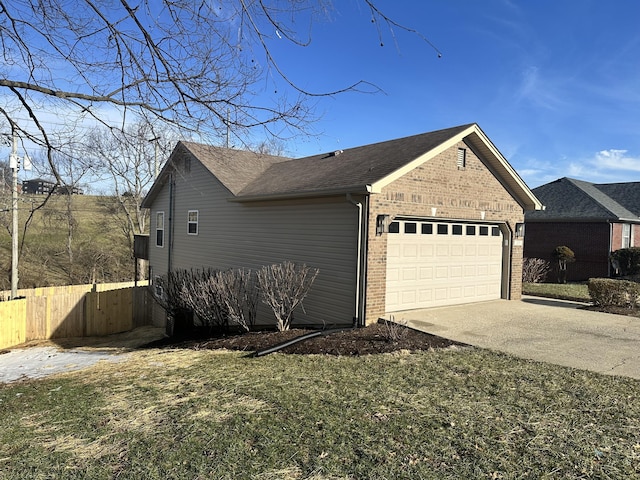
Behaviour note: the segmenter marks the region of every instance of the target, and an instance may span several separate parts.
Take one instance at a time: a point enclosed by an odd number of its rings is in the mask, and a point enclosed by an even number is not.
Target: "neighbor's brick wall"
[[[384,188],[381,194],[372,194],[370,198],[368,237],[366,323],[373,323],[385,313],[387,234],[376,236],[375,227],[377,214],[389,214],[392,220],[396,215],[432,217],[432,207],[437,208],[436,218],[481,221],[481,211],[485,211],[485,221],[507,222],[512,232],[515,231],[515,224],[524,221],[523,210],[481,161],[463,141],[445,151]],[[510,283],[510,298],[521,299],[522,258],[523,246],[512,246],[512,267]],[[466,148],[467,167],[461,171],[457,166],[457,148]]]
[[[582,281],[594,277],[607,277],[609,273],[608,267],[610,224],[603,222],[574,223],[558,222],[526,222],[524,256],[531,258],[541,258],[552,262],[553,270],[547,281],[553,282],[557,280],[557,271],[552,253],[557,246],[565,245],[573,251],[576,257],[576,262],[568,265],[567,270],[567,281]],[[618,246],[621,241],[621,227],[618,234]]]
[[[622,223],[614,223],[612,226],[612,237],[611,250],[614,251],[622,248]],[[634,247],[640,246],[640,225],[632,225],[632,241],[631,246]]]

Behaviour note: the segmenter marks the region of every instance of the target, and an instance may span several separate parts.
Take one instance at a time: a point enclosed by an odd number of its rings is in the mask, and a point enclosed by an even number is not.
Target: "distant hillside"
[[[99,282],[112,282],[134,280],[134,266],[130,246],[123,232],[123,220],[114,197],[79,195],[57,195],[50,198],[46,205],[36,211],[27,230],[25,243],[19,262],[19,288]],[[0,290],[9,289],[11,284],[11,199],[4,194],[0,200]],[[31,210],[42,202],[44,197],[39,195],[21,195],[19,202],[20,243],[22,243],[24,225]]]

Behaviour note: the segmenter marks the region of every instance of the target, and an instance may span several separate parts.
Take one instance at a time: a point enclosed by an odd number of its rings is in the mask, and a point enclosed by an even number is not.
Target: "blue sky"
[[[366,5],[360,0],[336,0],[329,19],[313,25],[311,46],[303,49],[290,46],[274,37],[272,45],[285,71],[303,88],[318,92],[338,89],[361,79],[373,83],[385,92],[374,94],[350,93],[317,100],[316,111],[322,118],[311,126],[314,135],[295,139],[287,145],[290,155],[301,156],[367,144],[476,121],[531,188],[566,175],[593,182],[640,181],[640,27],[640,3],[629,1],[568,0],[521,2],[502,0],[434,0],[430,1],[376,0],[375,5],[397,22],[420,32],[442,52],[442,58],[419,37],[395,28],[395,41],[385,24],[380,24],[384,46],[380,46],[380,37]]]

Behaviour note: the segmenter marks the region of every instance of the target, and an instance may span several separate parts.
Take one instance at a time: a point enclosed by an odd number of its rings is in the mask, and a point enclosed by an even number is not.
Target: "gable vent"
[[[464,169],[466,166],[466,149],[464,148],[458,148],[457,159],[457,165],[458,169]]]

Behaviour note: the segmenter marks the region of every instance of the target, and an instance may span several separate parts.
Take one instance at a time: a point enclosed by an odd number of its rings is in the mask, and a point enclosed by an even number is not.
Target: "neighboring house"
[[[542,208],[538,200],[476,123],[295,160],[186,142],[179,142],[142,204],[151,210],[149,257],[152,279],[170,270],[195,267],[252,268],[288,260],[319,268],[319,274],[301,312],[296,312],[296,324],[333,325],[368,324],[396,311],[497,299],[519,299],[521,295],[522,241],[514,234],[524,220],[524,211]]]
[[[640,246],[640,182],[601,184],[595,184],[565,177],[533,189],[534,193],[546,207],[544,211],[534,211],[526,213],[526,235],[524,256],[552,260],[552,252],[557,246],[565,245],[574,251],[577,261],[567,267],[567,280],[579,281],[594,277],[606,277],[613,274],[609,260],[610,253],[621,248]]]

